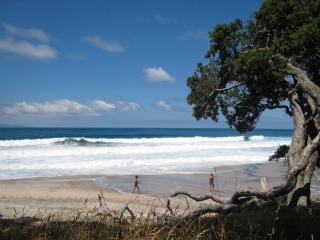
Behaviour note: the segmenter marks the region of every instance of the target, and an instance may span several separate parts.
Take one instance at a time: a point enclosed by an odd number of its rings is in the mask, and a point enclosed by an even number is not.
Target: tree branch
[[[311,122],[312,121],[313,121],[315,126],[318,131],[320,131],[320,122],[319,113],[316,107],[316,105],[312,98],[309,96],[307,96],[307,102],[308,102],[312,112],[311,116],[306,120],[305,124],[307,124]]]
[[[201,196],[193,195],[193,194],[186,191],[176,191],[171,194],[172,197],[175,197],[179,195],[185,195],[194,200],[198,202],[200,201],[211,200],[218,203],[225,204],[229,203],[230,201],[230,200],[217,197],[214,196],[210,194],[205,195]]]
[[[167,208],[170,212],[172,216],[173,215],[173,211],[170,206],[170,200],[168,197],[167,204]]]
[[[288,61],[287,64],[287,66],[296,77],[298,82],[297,85],[300,88],[312,98],[315,102],[317,106],[318,111],[320,111],[320,98],[319,100],[320,93],[320,89],[318,85],[311,81],[305,72],[301,69],[295,66]]]
[[[126,204],[121,210],[120,218],[120,222],[122,220],[125,212],[127,210],[130,214],[132,218],[133,221],[135,217],[134,214],[128,206],[128,204]]]
[[[273,109],[284,108],[286,113],[290,115],[291,116],[292,116],[292,112],[291,112],[289,107],[285,105],[282,105],[270,106],[266,104],[265,105],[264,104],[265,108],[269,109]]]
[[[187,215],[190,216],[193,218],[197,218],[205,214],[212,213],[233,213],[238,212],[238,206],[233,204],[229,204],[225,205],[216,205],[203,208],[201,208],[192,212],[191,212]]]
[[[291,169],[296,166],[296,162],[294,160],[296,155],[301,153],[303,150],[305,145],[306,137],[307,137],[306,132],[305,117],[303,112],[299,103],[300,101],[299,97],[296,91],[298,89],[294,88],[289,94],[288,98],[290,102],[293,114],[294,124],[294,130],[292,140],[289,151],[288,152],[288,159],[289,169]]]
[[[101,208],[107,213],[112,215],[111,211],[107,208],[107,206],[105,202],[105,198],[104,197],[102,189],[100,194],[98,194],[98,196],[100,205],[99,208]]]
[[[296,172],[296,175],[292,175],[289,179],[288,177],[286,184],[279,186],[277,186],[269,190],[246,189],[244,190],[235,192],[230,198],[221,198],[213,196],[208,194],[201,196],[194,195],[186,191],[177,191],[171,194],[172,197],[175,197],[179,195],[185,195],[194,200],[199,202],[200,201],[211,200],[219,204],[198,210],[197,210],[189,214],[196,216],[208,213],[235,212],[240,211],[254,207],[258,208],[263,206],[267,204],[273,203],[272,199],[281,196],[288,194],[295,186],[297,180],[297,176],[298,172]]]
[[[297,81],[297,87],[299,88],[307,94],[313,99],[316,104],[318,112],[320,112],[320,97],[319,99],[320,93],[320,87],[316,84],[310,80],[306,73],[301,69],[293,65],[290,61],[291,60],[286,58],[280,54],[275,54],[274,57],[277,57],[285,61],[287,67],[295,77]]]
[[[296,175],[300,172],[306,168],[309,163],[310,156],[320,147],[320,131],[315,138],[309,143],[307,145],[302,151],[300,160],[296,165],[296,166],[291,169],[288,176],[289,178],[292,176]]]
[[[203,112],[204,108],[208,105],[210,101],[213,96],[214,95],[218,93],[228,91],[232,89],[240,86],[245,84],[244,82],[240,82],[236,84],[226,88],[220,88],[212,90],[212,91],[207,98],[207,101],[203,104],[202,105],[200,109],[201,112]]]
[[[221,92],[228,91],[232,89],[240,86],[245,84],[244,82],[240,82],[236,84],[229,87],[217,89],[215,89],[210,93],[209,98],[216,92]]]

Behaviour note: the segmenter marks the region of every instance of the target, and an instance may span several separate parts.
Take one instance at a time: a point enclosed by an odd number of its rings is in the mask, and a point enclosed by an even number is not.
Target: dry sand
[[[198,195],[207,194],[209,189],[209,171],[208,174],[178,174],[156,175],[143,175],[139,176],[141,194],[132,194],[133,182],[134,176],[104,176],[100,175],[92,176],[73,176],[46,178],[4,180],[0,181],[0,217],[5,218],[28,217],[38,217],[43,219],[49,216],[69,219],[91,217],[103,212],[97,195],[102,191],[108,208],[114,215],[119,215],[121,208],[127,203],[129,207],[136,215],[143,214],[148,214],[152,209],[153,212],[162,213],[166,211],[166,202],[172,192],[178,190],[185,190]],[[284,183],[287,169],[283,162],[268,162],[266,163],[217,167],[214,172],[215,180],[215,190],[213,194],[222,197],[230,197],[235,191],[247,188],[261,188],[261,177],[266,177],[267,184],[268,188]],[[182,211],[189,207],[194,209],[204,205],[212,203],[208,201],[197,203],[189,199],[188,201],[183,197],[171,198],[171,207]],[[312,184],[312,189],[313,199],[319,199],[319,182],[316,177]]]

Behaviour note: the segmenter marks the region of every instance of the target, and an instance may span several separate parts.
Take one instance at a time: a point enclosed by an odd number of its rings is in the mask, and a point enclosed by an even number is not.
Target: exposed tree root
[[[120,220],[121,222],[123,219],[123,218],[125,211],[128,211],[130,214],[132,218],[133,221],[135,218],[134,214],[130,208],[129,209],[128,204],[127,204],[121,209]]]
[[[189,217],[198,217],[205,214],[210,213],[232,213],[239,212],[247,210],[264,208],[266,206],[273,205],[275,202],[270,199],[261,199],[254,196],[249,196],[241,197],[237,194],[242,194],[239,192],[235,193],[237,201],[235,203],[233,197],[229,199],[217,197],[208,194],[201,196],[194,195],[186,191],[176,191],[170,196],[175,197],[179,195],[185,195],[194,200],[198,202],[207,200],[211,200],[216,203],[210,206],[198,209],[188,214]],[[252,190],[248,190],[249,192],[254,191]]]
[[[109,209],[107,208],[107,204],[105,203],[105,199],[102,190],[101,191],[101,192],[98,196],[100,204],[100,208],[102,208],[105,213],[112,216],[114,218],[119,218],[121,222],[123,219],[123,218],[125,211],[128,211],[130,214],[132,218],[133,221],[135,218],[133,211],[128,207],[128,203],[123,207],[122,208],[120,213],[120,217],[116,215],[116,213],[114,210],[113,212]]]

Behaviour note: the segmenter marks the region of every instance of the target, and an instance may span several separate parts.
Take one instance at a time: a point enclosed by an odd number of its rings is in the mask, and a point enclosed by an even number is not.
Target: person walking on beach
[[[213,192],[214,186],[214,177],[212,172],[209,178],[210,190],[210,192]]]
[[[132,195],[134,193],[135,189],[137,189],[139,194],[140,194],[139,184],[138,180],[138,176],[135,176],[134,185],[134,187],[132,191]]]

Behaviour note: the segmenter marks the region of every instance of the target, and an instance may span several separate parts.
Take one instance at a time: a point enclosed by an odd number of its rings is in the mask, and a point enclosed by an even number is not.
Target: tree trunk
[[[310,187],[311,187],[312,178],[318,156],[315,152],[311,157],[310,157],[308,166],[298,174],[297,181],[295,187],[290,191],[288,195],[287,202],[288,206],[293,207],[297,206],[300,207],[310,207],[311,203],[311,201],[310,197],[311,191]]]
[[[310,198],[310,189],[312,177],[318,157],[318,149],[320,144],[319,123],[319,106],[320,100],[319,88],[310,81],[302,71],[297,71],[297,68],[293,67],[295,72],[294,77],[298,83],[298,87],[291,92],[289,98],[293,114],[294,124],[294,132],[291,145],[288,154],[288,179],[295,179],[295,184],[292,190],[287,194],[287,205],[293,207],[297,206],[300,207],[310,207],[311,203]],[[306,103],[311,111],[309,115],[305,114]],[[307,99],[300,91],[309,93]],[[293,69],[292,64],[289,68]],[[312,89],[313,87],[317,90]]]
[[[308,174],[305,174],[305,171],[301,171],[298,176],[296,185],[294,189],[288,194],[287,205],[291,207],[299,206],[300,207],[309,207],[310,205],[310,182],[311,182],[308,176]]]

